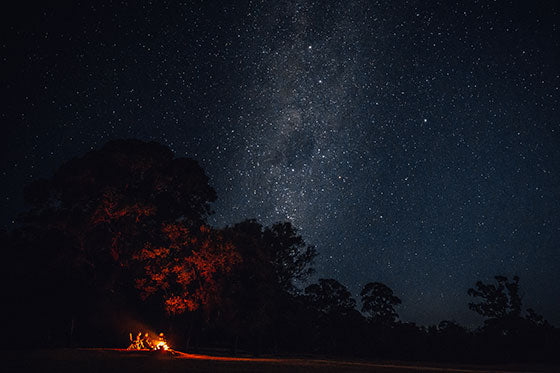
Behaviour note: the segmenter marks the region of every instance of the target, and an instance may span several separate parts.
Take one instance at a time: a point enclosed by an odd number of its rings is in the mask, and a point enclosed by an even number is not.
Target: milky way
[[[252,39],[249,53],[257,68],[249,72],[256,78],[239,92],[247,99],[238,116],[246,146],[233,159],[233,169],[242,164],[240,181],[234,182],[240,193],[250,194],[246,197],[263,206],[245,206],[252,213],[269,220],[274,216],[283,219],[287,218],[299,225],[314,219],[321,222],[329,212],[324,210],[325,204],[332,200],[340,182],[337,170],[349,166],[348,154],[357,146],[351,137],[359,127],[347,121],[355,103],[352,94],[357,88],[358,31],[346,25],[356,9],[348,9],[346,14],[337,13],[342,20],[333,24],[311,24],[314,9],[290,3],[279,14],[257,11],[253,33],[260,36]],[[284,19],[285,23],[275,23],[274,19]],[[279,36],[269,41],[267,35]],[[322,29],[317,32],[313,27]]]
[[[131,8],[125,4],[68,8],[42,8],[8,20],[4,43],[3,120],[10,127],[4,140],[3,222],[10,229],[14,215],[22,209],[21,185],[40,176],[49,176],[60,163],[115,138],[132,137],[163,142],[181,156],[193,157],[203,165],[218,193],[211,222],[219,227],[253,217],[267,224],[285,220],[293,221],[307,241],[318,248],[317,277],[336,277],[356,295],[367,281],[383,281],[404,301],[398,310],[402,319],[427,324],[451,318],[471,326],[481,322],[468,308],[466,290],[479,279],[490,280],[494,274],[520,275],[525,302],[558,325],[560,285],[558,244],[560,237],[559,44],[558,5],[472,1],[467,4],[445,1],[328,1],[276,1],[272,2],[238,2],[221,7],[215,4],[179,4],[162,2]]]

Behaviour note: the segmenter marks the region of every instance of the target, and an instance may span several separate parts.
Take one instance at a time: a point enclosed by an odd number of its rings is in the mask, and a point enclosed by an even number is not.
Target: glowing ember
[[[158,337],[159,338],[155,346],[155,349],[161,351],[167,351],[169,348],[166,341],[164,333],[160,333]]]
[[[165,341],[161,341],[157,343],[155,349],[158,350],[168,350],[169,348]]]

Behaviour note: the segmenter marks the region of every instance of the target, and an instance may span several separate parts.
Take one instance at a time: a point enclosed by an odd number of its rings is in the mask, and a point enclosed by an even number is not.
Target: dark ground
[[[82,373],[97,372],[132,372],[136,373],[147,372],[385,372],[389,373],[406,372],[460,372],[464,373],[501,372],[560,372],[560,366],[470,366],[423,363],[418,365],[411,363],[352,361],[295,358],[243,358],[221,357],[180,353],[170,354],[112,349],[59,349],[55,350],[8,350],[0,351],[0,356],[4,372],[78,372]]]

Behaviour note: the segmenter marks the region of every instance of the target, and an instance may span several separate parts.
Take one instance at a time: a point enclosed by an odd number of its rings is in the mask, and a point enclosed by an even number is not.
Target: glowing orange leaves
[[[189,235],[189,230],[184,226],[180,224],[168,224],[163,227],[162,231],[166,235],[170,242],[170,247],[175,249],[179,249],[183,247],[193,243],[196,241],[196,237]]]
[[[169,248],[161,247],[157,248],[153,248],[148,244],[136,254],[134,255],[134,259],[139,260],[143,260],[160,258],[164,258],[168,256],[170,252]]]
[[[196,310],[197,306],[194,301],[185,297],[181,297],[176,295],[166,298],[165,301],[165,308],[169,314],[180,314],[184,312],[188,309],[189,310]]]
[[[113,190],[104,191],[102,200],[93,214],[92,219],[92,224],[107,223],[117,220],[126,216],[130,216],[134,217],[135,222],[138,222],[142,216],[149,216],[155,213],[155,207],[151,206],[145,206],[138,203],[131,204],[127,204],[123,201],[124,197],[120,196]]]
[[[141,292],[143,299],[161,290],[166,311],[170,314],[180,314],[187,310],[191,311],[210,304],[217,293],[216,274],[230,272],[233,265],[240,262],[240,256],[234,249],[233,245],[224,241],[219,233],[206,226],[202,226],[193,232],[180,223],[166,225],[161,229],[168,241],[166,247],[155,248],[147,245],[135,255],[134,259],[142,263],[144,271],[142,277],[136,280],[136,286]]]

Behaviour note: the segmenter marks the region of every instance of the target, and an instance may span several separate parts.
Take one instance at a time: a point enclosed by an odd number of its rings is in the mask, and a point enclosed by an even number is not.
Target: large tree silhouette
[[[308,304],[315,313],[315,320],[313,321],[315,338],[314,344],[320,349],[326,352],[333,353],[339,352],[349,353],[353,353],[357,352],[360,345],[358,336],[363,328],[360,328],[363,318],[355,308],[356,302],[347,288],[335,279],[319,279],[317,283],[309,285],[305,289],[305,294]]]
[[[225,228],[222,234],[235,248],[240,257],[240,261],[222,281],[221,289],[222,293],[220,306],[214,310],[216,322],[225,327],[230,333],[236,347],[239,340],[258,352],[265,343],[266,335],[276,338],[282,331],[273,329],[284,323],[294,296],[297,292],[297,282],[306,280],[313,270],[312,263],[317,254],[315,248],[306,244],[291,223],[277,223],[269,227],[265,227],[255,220],[250,219]]]
[[[203,224],[210,211],[210,203],[216,199],[215,190],[208,185],[208,178],[195,160],[184,158],[175,158],[170,149],[155,142],[148,143],[137,140],[116,140],[108,143],[99,150],[90,152],[80,158],[73,159],[62,166],[50,180],[37,181],[25,189],[25,197],[32,207],[24,216],[23,223],[43,229],[52,229],[71,240],[84,262],[94,267],[111,259],[122,266],[127,266],[133,255],[148,242],[156,245],[162,238],[161,232],[164,225],[179,221],[187,227],[198,227]],[[99,268],[92,271],[95,276]]]
[[[521,313],[521,298],[519,292],[519,276],[514,276],[511,282],[504,276],[495,276],[496,284],[486,284],[481,281],[476,282],[476,289],[472,288],[468,289],[468,294],[473,297],[482,299],[480,303],[469,302],[469,308],[485,317],[493,319],[502,319],[508,317],[519,317]]]
[[[485,283],[479,280],[474,287],[467,290],[469,295],[482,300],[477,303],[469,303],[469,308],[486,318],[483,326],[478,332],[482,348],[482,355],[491,360],[521,361],[545,359],[545,355],[549,358],[554,356],[551,347],[558,342],[559,334],[545,320],[532,309],[527,309],[527,315],[522,317],[522,302],[519,285],[519,276],[514,276],[512,282],[506,276],[494,276],[495,283]]]
[[[17,249],[9,250],[13,266],[10,275],[18,281],[20,288],[11,295],[20,308],[41,309],[46,297],[54,300],[45,315],[37,315],[43,324],[48,325],[59,319],[65,325],[52,328],[75,333],[78,314],[94,314],[99,305],[119,299],[123,301],[134,293],[134,285],[142,289],[142,279],[155,273],[146,270],[148,258],[158,248],[169,250],[169,258],[177,259],[179,254],[186,258],[183,267],[174,271],[172,285],[185,284],[186,273],[196,272],[198,284],[197,291],[192,291],[192,284],[188,285],[190,299],[177,302],[176,294],[186,295],[174,288],[160,288],[164,291],[172,291],[161,299],[170,311],[190,307],[205,301],[200,289],[211,289],[204,284],[210,283],[214,272],[228,267],[223,263],[232,258],[230,247],[224,244],[208,244],[210,233],[202,233],[205,220],[210,212],[210,203],[216,199],[215,190],[208,185],[208,178],[195,160],[184,158],[175,158],[170,149],[154,142],[149,143],[136,140],[111,141],[101,148],[69,161],[60,167],[51,179],[38,180],[24,189],[24,197],[30,208],[20,219],[21,227],[11,235],[9,245]],[[170,238],[172,230],[178,226],[192,233],[190,240],[200,239],[197,245],[185,246]],[[146,281],[142,293],[149,293],[153,284]],[[22,293],[28,294],[27,299],[20,299]]]
[[[388,325],[394,324],[398,319],[398,315],[394,307],[401,304],[401,300],[393,294],[393,291],[385,284],[378,282],[370,282],[364,286],[360,294],[362,302],[362,311],[368,313],[370,321],[377,324]]]
[[[319,311],[325,314],[347,314],[354,310],[355,310],[356,303],[347,288],[334,279],[319,279],[316,284],[312,284],[305,288],[305,292],[311,304]]]

